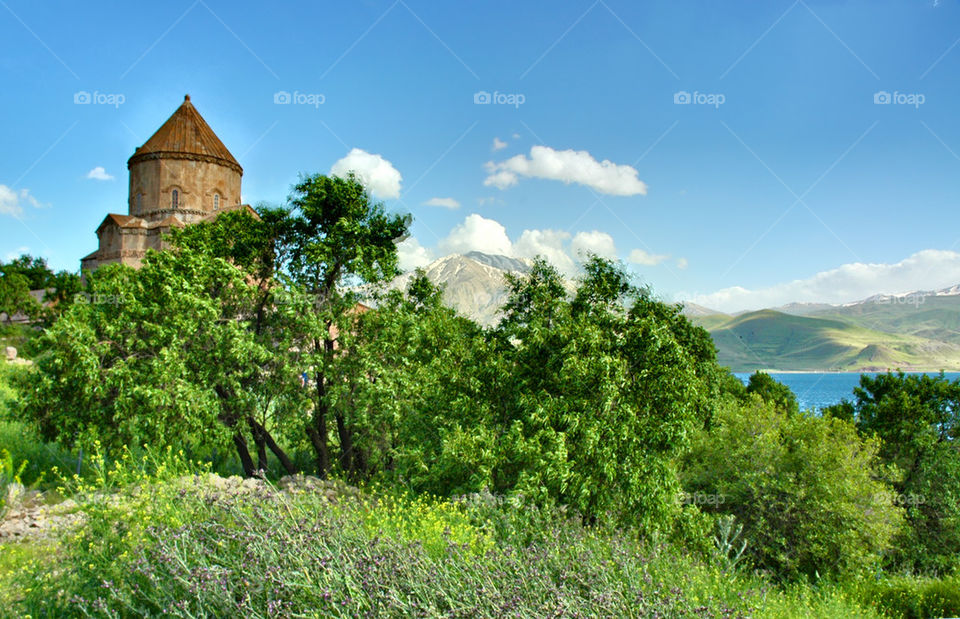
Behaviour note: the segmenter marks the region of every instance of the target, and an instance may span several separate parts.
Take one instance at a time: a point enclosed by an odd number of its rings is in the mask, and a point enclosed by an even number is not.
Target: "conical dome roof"
[[[183,103],[171,116],[134,154],[128,161],[128,167],[140,161],[155,159],[193,159],[217,163],[234,169],[242,174],[241,166],[213,131],[191,103],[189,95],[186,95]]]

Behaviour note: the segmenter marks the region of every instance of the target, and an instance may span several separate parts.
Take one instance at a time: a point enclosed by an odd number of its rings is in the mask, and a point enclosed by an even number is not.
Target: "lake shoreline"
[[[872,371],[857,372],[843,371],[781,371],[763,370],[776,380],[790,388],[796,396],[801,410],[815,410],[834,405],[845,399],[854,400],[853,390],[859,386],[861,375],[865,374],[873,376],[886,373],[885,371],[876,372]],[[734,372],[735,376],[746,385],[752,372]],[[914,375],[925,374],[938,377],[940,372],[905,371],[906,374]],[[960,379],[960,372],[944,372],[944,376],[949,380]]]

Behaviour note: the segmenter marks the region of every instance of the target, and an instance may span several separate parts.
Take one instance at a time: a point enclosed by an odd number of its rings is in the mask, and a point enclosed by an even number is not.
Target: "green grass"
[[[205,477],[183,478],[191,470],[169,454],[151,461],[127,458],[100,472],[97,484],[76,486],[86,520],[84,526],[41,554],[24,545],[8,555],[6,572],[0,568],[0,586],[9,616],[117,616],[170,614],[174,616],[355,616],[367,614],[394,616],[541,616],[557,613],[590,616],[645,616],[876,617],[876,612],[837,585],[780,589],[764,578],[745,572],[733,572],[673,545],[640,541],[628,532],[589,528],[559,510],[542,510],[523,502],[479,494],[455,501],[378,492],[342,494],[334,505],[318,494],[281,494],[268,484],[244,491],[226,488]],[[102,493],[103,488],[115,491],[114,499]]]
[[[59,483],[59,477],[52,472],[55,468],[62,474],[70,475],[76,472],[78,461],[77,456],[55,444],[43,442],[32,427],[20,422],[0,421],[0,451],[8,451],[15,466],[26,463],[21,475],[21,482],[29,488],[46,489],[54,489]]]
[[[537,508],[517,498],[472,495],[451,501],[436,497],[407,495],[389,489],[349,490],[339,485],[335,504],[319,493],[282,493],[262,482],[242,490],[238,481],[228,485],[168,451],[158,456],[123,456],[111,464],[95,466],[89,481],[75,480],[70,487],[85,517],[84,525],[51,543],[0,544],[0,616],[149,616],[166,613],[175,616],[355,616],[367,614],[394,616],[542,616],[554,613],[589,616],[816,617],[930,617],[960,613],[960,576],[943,580],[901,577],[859,582],[779,585],[746,569],[728,570],[722,563],[670,543],[640,540],[627,531],[586,527],[562,510]]]

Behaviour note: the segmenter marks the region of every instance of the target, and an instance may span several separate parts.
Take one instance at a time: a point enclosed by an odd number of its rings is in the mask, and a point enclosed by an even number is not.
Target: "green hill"
[[[798,316],[771,310],[763,310],[732,316],[714,315],[690,318],[710,332],[717,347],[720,362],[736,371],[751,371],[759,369],[784,370],[884,371],[888,369],[921,370],[960,370],[960,338],[949,341],[921,335],[926,332],[939,336],[947,329],[931,318],[924,326],[913,329],[916,333],[898,333],[864,326],[870,324],[906,330],[913,322],[896,316],[893,312],[864,313],[858,316],[838,316],[835,309],[833,315]]]
[[[892,333],[911,335],[960,345],[960,294],[949,296],[929,296],[918,298],[913,302],[870,301],[848,306],[817,311],[810,316],[845,320],[866,328]]]

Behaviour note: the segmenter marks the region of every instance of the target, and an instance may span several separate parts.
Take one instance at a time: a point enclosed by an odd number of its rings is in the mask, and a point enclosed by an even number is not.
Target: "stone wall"
[[[193,223],[214,212],[216,195],[220,195],[220,208],[241,204],[241,173],[231,167],[206,160],[183,158],[154,158],[135,162],[130,165],[129,184],[129,214],[152,221],[160,220],[171,215],[176,215],[185,223]],[[180,191],[176,209],[172,203],[172,193],[174,189]],[[140,198],[138,207],[138,193]]]

